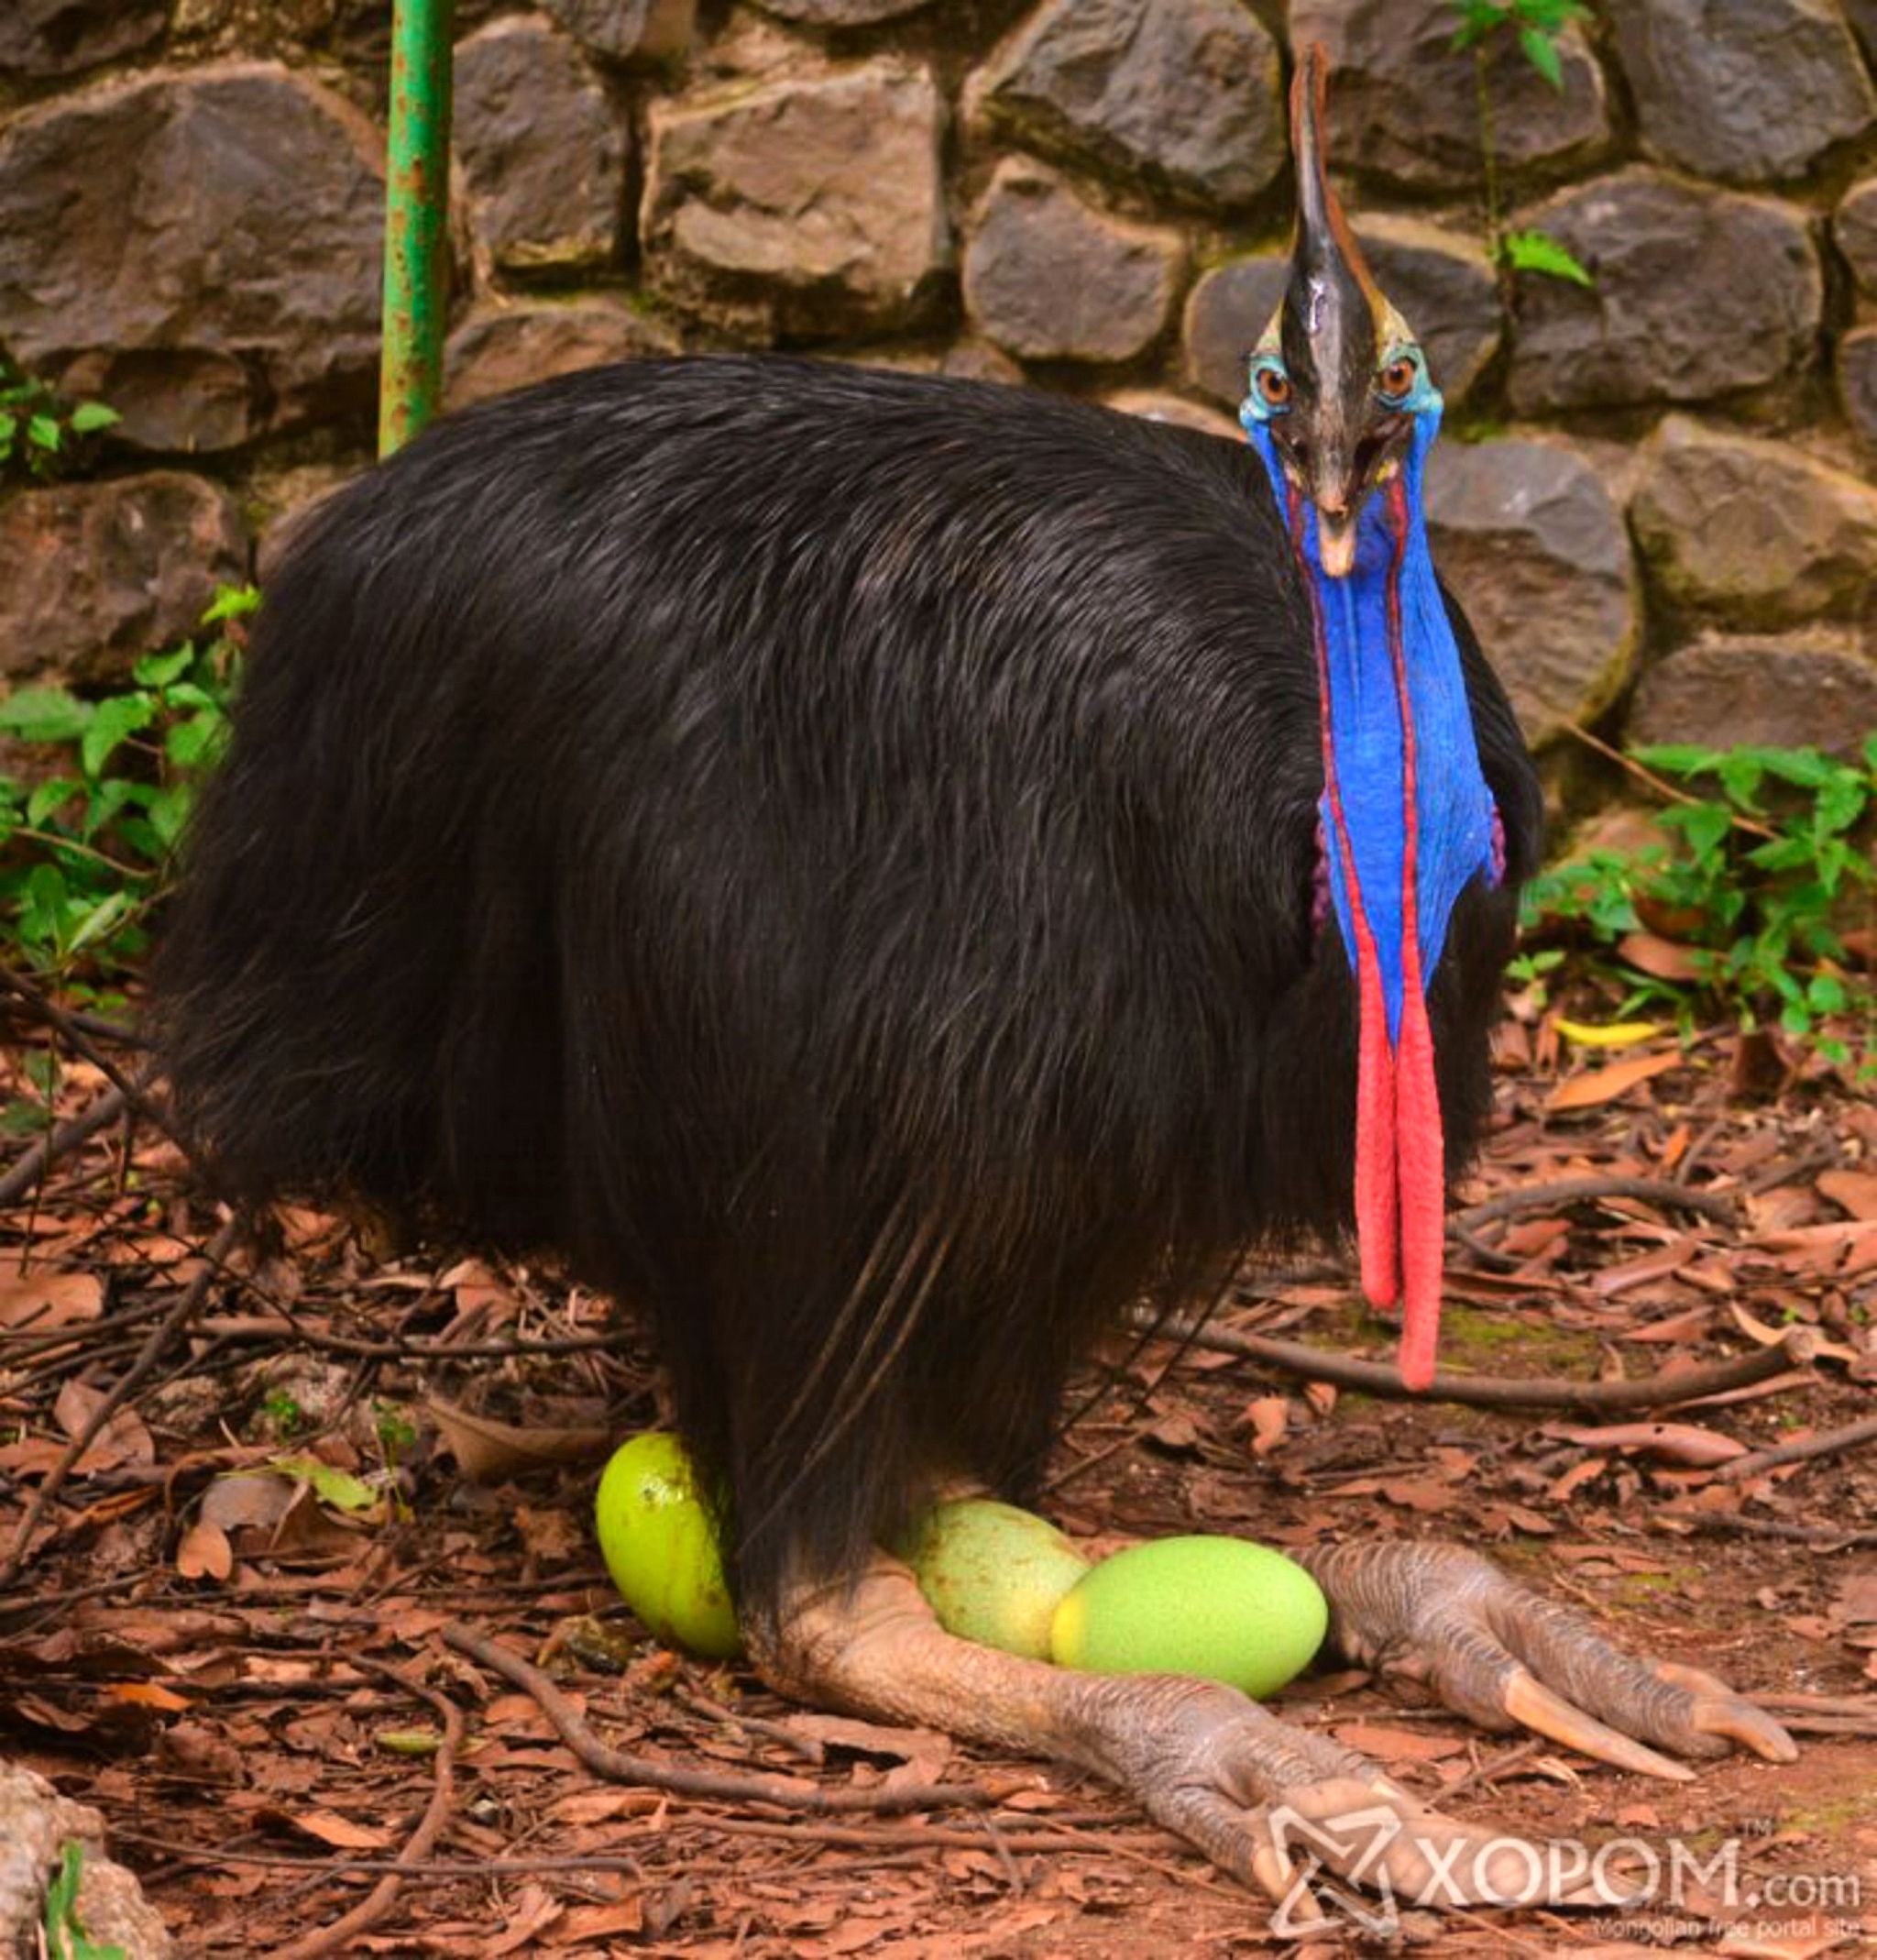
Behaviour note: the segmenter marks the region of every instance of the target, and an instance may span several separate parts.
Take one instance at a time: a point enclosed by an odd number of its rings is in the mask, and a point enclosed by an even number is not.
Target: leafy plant
[[[118,423],[117,413],[100,402],[87,401],[64,406],[50,385],[28,376],[0,358],[0,481],[48,479],[69,468],[82,457],[83,439]]]
[[[78,1901],[82,1875],[84,1854],[82,1844],[73,1840],[61,1845],[60,1867],[47,1887],[43,1905],[42,1924],[45,1954],[52,1960],[127,1960],[122,1945],[95,1942],[85,1931],[79,1917]]]
[[[1457,50],[1471,49],[1475,56],[1476,87],[1485,190],[1485,227],[1488,259],[1505,275],[1527,270],[1591,287],[1594,277],[1562,242],[1539,230],[1507,230],[1504,226],[1498,178],[1493,105],[1487,69],[1488,49],[1496,39],[1512,34],[1527,61],[1560,94],[1565,85],[1558,39],[1575,20],[1590,17],[1583,0],[1452,0],[1458,24],[1451,45]]]
[[[1859,831],[1877,812],[1877,732],[1870,734],[1858,762],[1844,762],[1815,751],[1742,746],[1724,751],[1686,744],[1639,748],[1633,760],[1667,784],[1672,800],[1658,818],[1674,842],[1630,853],[1604,850],[1541,875],[1526,890],[1527,927],[1566,922],[1615,956],[1613,971],[1629,991],[1622,1011],[1658,1001],[1686,1016],[1703,1003],[1719,1003],[1748,1030],[1772,1021],[1837,1063],[1850,1060],[1849,1043],[1821,1025],[1848,1016],[1862,1018],[1867,1058],[1877,1021],[1877,990],[1846,947],[1843,921],[1861,895],[1867,907],[1877,905],[1877,874]],[[1671,786],[1698,785],[1702,794]]]
[[[28,778],[0,775],[0,928],[7,959],[61,987],[73,984],[81,971],[93,978],[110,978],[136,961],[148,943],[144,922],[201,779],[223,739],[240,644],[238,622],[256,610],[259,595],[246,587],[221,589],[202,620],[213,634],[137,660],[129,688],[92,701],[59,687],[24,688],[0,705],[0,733],[51,753],[49,772]],[[91,996],[89,978],[75,990]]]

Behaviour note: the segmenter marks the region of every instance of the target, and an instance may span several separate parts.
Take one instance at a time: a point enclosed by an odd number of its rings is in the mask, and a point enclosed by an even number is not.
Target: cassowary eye
[[[1412,391],[1417,377],[1416,366],[1411,358],[1401,357],[1389,361],[1381,370],[1378,378],[1378,390],[1386,397],[1396,399],[1404,397]]]
[[[1281,369],[1270,366],[1258,368],[1256,376],[1256,385],[1264,402],[1273,408],[1281,408],[1289,405],[1292,392],[1290,378]]]

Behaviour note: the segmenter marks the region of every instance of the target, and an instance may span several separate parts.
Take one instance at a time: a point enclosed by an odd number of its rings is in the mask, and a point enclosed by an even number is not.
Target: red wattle
[[[1359,1028],[1355,1195],[1361,1279],[1365,1295],[1375,1307],[1392,1307],[1400,1294],[1398,1180],[1398,1100],[1397,1059],[1389,1045],[1378,967],[1367,930],[1359,930]]]
[[[1404,1312],[1399,1365],[1404,1383],[1415,1391],[1429,1387],[1434,1377],[1441,1307],[1444,1225],[1444,1147],[1431,1034],[1418,973],[1410,973],[1405,991],[1396,1067],[1395,1142],[1400,1195],[1400,1241],[1404,1280]]]

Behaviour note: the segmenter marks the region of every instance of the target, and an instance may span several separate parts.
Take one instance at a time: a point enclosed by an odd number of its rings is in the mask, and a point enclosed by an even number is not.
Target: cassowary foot
[[[1773,1761],[1792,1761],[1797,1747],[1782,1725],[1715,1677],[1696,1668],[1635,1658],[1609,1643],[1585,1614],[1518,1585],[1486,1558],[1462,1547],[1418,1541],[1370,1542],[1305,1550],[1296,1556],[1314,1575],[1332,1605],[1331,1640],[1354,1659],[1425,1679],[1446,1705],[1491,1731],[1524,1727],[1621,1768],[1687,1781],[1694,1772],[1648,1744],[1696,1757],[1716,1757],[1737,1745]]]
[[[745,1623],[746,1641],[759,1672],[779,1692],[885,1721],[922,1724],[1020,1753],[1064,1757],[1118,1782],[1159,1822],[1192,1843],[1228,1873],[1315,1916],[1307,1881],[1319,1873],[1401,1899],[1432,1904],[1611,1904],[1608,1895],[1584,1893],[1542,1848],[1443,1816],[1387,1778],[1361,1756],[1323,1737],[1283,1723],[1234,1689],[1166,1675],[1103,1676],[1052,1667],[962,1641],[941,1630],[907,1569],[881,1554],[854,1588],[799,1595],[775,1627]]]

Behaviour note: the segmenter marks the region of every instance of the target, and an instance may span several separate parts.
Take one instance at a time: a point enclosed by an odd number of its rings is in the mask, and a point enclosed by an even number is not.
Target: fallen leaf
[[[1584,1447],[1640,1453],[1671,1462],[1707,1468],[1748,1453],[1744,1445],[1727,1436],[1692,1425],[1666,1422],[1642,1422],[1590,1427],[1546,1425],[1542,1434]]]
[[[34,1271],[21,1272],[22,1255],[15,1252],[0,1260],[0,1329],[47,1331],[79,1322],[96,1320],[104,1309],[104,1282],[93,1273],[53,1271],[36,1266]]]
[[[155,1446],[148,1429],[134,1409],[120,1407],[111,1415],[86,1448],[77,1466],[82,1470],[97,1470],[132,1463],[148,1465],[155,1461]],[[105,1391],[70,1378],[61,1386],[54,1404],[54,1414],[68,1437],[74,1439],[84,1431],[105,1399]]]
[[[1424,1763],[1464,1753],[1468,1744],[1461,1737],[1416,1732],[1406,1732],[1378,1724],[1357,1722],[1334,1725],[1333,1733],[1337,1740],[1349,1747],[1384,1763]]]
[[[1247,1405],[1246,1415],[1253,1432],[1252,1451],[1254,1457],[1262,1459],[1279,1447],[1288,1426],[1289,1404],[1287,1399],[1279,1394],[1256,1398]]]
[[[477,1415],[433,1396],[423,1405],[435,1422],[463,1476],[473,1483],[501,1482],[516,1471],[547,1463],[582,1463],[603,1457],[613,1438],[605,1427],[545,1425],[529,1427],[505,1424]]]
[[[1614,1100],[1653,1077],[1683,1064],[1685,1058],[1678,1049],[1668,1052],[1635,1056],[1603,1069],[1568,1078],[1555,1086],[1547,1101],[1546,1108],[1553,1113],[1600,1106]]]
[[[185,1534],[177,1549],[175,1566],[180,1576],[190,1580],[209,1578],[225,1582],[233,1572],[234,1558],[227,1534],[217,1525],[199,1519]]]
[[[1818,1191],[1855,1219],[1867,1222],[1877,1219],[1877,1173],[1839,1169],[1822,1172],[1816,1181]]]
[[[1606,1050],[1627,1049],[1653,1039],[1666,1031],[1665,1024],[1652,1022],[1633,1022],[1596,1025],[1571,1020],[1559,1016],[1553,1018],[1558,1031],[1575,1045]]]
[[[1653,977],[1679,985],[1701,982],[1707,968],[1707,958],[1694,948],[1647,931],[1635,931],[1625,935],[1618,943],[1618,953],[1631,965]]]
[[[329,1810],[321,1809],[293,1815],[288,1820],[300,1831],[336,1849],[348,1850],[373,1850],[385,1848],[392,1841],[382,1829],[359,1822]]]

